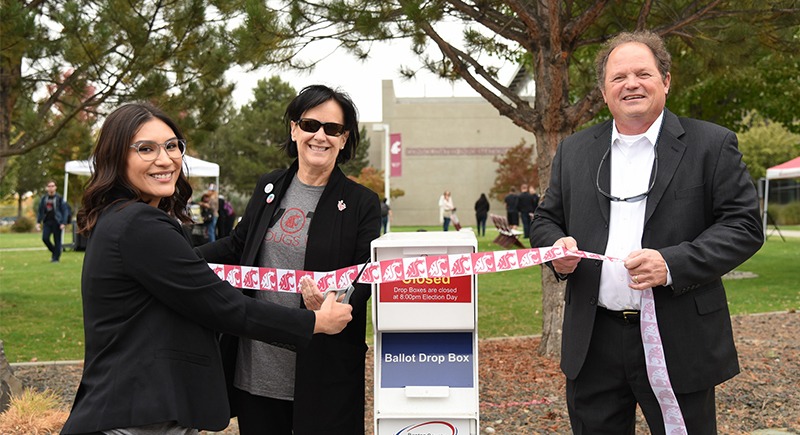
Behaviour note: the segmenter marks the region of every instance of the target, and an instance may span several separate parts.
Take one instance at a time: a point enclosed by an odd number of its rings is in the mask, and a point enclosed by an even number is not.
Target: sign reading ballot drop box
[[[403,388],[409,386],[444,386],[466,388],[473,388],[473,342],[471,333],[385,333],[382,337],[382,366],[380,384],[381,388]]]

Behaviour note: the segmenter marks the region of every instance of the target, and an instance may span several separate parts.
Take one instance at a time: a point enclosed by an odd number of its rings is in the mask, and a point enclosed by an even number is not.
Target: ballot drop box
[[[376,435],[463,435],[479,433],[478,347],[477,326],[477,281],[474,275],[441,277],[441,268],[452,266],[442,257],[454,254],[472,254],[477,252],[477,240],[471,231],[442,232],[388,233],[371,243],[373,261],[397,260],[393,270],[402,272],[405,279],[374,284],[372,299],[374,334],[374,427]]]

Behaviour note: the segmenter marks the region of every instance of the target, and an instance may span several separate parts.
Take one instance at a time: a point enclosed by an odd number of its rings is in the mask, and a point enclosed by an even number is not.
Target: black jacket
[[[668,265],[673,281],[673,285],[653,288],[659,326],[671,383],[676,393],[688,393],[713,387],[738,373],[739,369],[726,296],[721,277],[756,253],[763,242],[756,191],[738,150],[734,132],[710,123],[676,116],[667,110],[664,115],[662,130],[657,147],[658,171],[655,183],[647,198],[642,247],[658,250]],[[551,181],[535,213],[531,231],[531,246],[549,246],[566,234],[575,238],[579,249],[597,253],[605,252],[609,231],[610,201],[598,192],[594,175],[610,143],[611,121],[588,128],[567,138],[559,146],[552,165]],[[577,377],[584,363],[591,339],[598,295],[601,269],[600,260],[582,259],[568,280],[566,285],[561,368],[569,379]],[[606,192],[610,191],[610,170],[605,170],[607,175],[599,180]]]
[[[367,349],[365,342],[367,303],[371,294],[370,285],[357,285],[350,302],[353,307],[353,319],[341,333],[336,335],[315,335],[309,347],[298,351],[296,367],[294,429],[295,435],[340,434],[364,433],[365,357]],[[365,262],[370,259],[370,243],[380,236],[380,205],[377,194],[347,178],[339,168],[335,167],[318,203],[309,227],[304,269],[310,271],[329,271]],[[196,248],[209,262],[255,266],[261,244],[266,234],[269,222],[298,169],[296,160],[288,170],[279,170],[262,176],[258,182],[241,221],[229,237]],[[271,202],[266,202],[271,193],[275,195]]]
[[[85,368],[71,413],[61,433],[76,434],[172,421],[186,427],[220,431],[230,423],[229,409],[220,355],[215,330],[272,342],[306,345],[312,337],[315,320],[312,312],[269,304],[242,295],[241,291],[220,280],[194,251],[184,237],[179,223],[161,210],[143,203],[126,203],[113,206],[102,214],[88,241],[82,275],[82,289],[85,337]]]

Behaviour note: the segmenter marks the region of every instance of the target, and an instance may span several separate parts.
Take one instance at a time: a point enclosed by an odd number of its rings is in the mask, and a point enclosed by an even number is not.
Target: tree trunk
[[[542,265],[542,313],[542,339],[538,350],[540,355],[559,358],[561,354],[561,342],[563,318],[565,284],[558,282],[548,267]],[[565,113],[556,106],[550,106],[550,110],[543,110],[544,127],[542,131],[536,131],[537,147],[537,162],[539,170],[539,177],[541,197],[540,201],[544,202],[550,182],[552,162],[558,146],[562,139],[571,134],[575,126],[570,125]],[[544,98],[553,98],[547,90],[539,94],[537,82],[537,104],[540,96]],[[546,69],[538,77],[548,76]],[[550,80],[558,74],[549,75]]]
[[[563,317],[565,283],[558,283],[551,270],[545,266],[541,266],[542,270],[543,326],[541,343],[538,350],[540,355],[550,356],[555,358],[559,358],[561,354],[561,344]]]
[[[0,112],[0,156],[0,181],[4,178],[8,169],[8,156],[5,154],[11,150],[11,138],[12,124],[11,119],[16,103],[20,88],[21,72],[21,58],[17,56],[9,55],[7,59],[0,64],[0,106],[2,109]]]

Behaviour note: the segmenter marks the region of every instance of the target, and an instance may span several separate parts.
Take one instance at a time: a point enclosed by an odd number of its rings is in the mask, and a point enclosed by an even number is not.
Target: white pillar
[[[384,194],[387,206],[391,204],[390,191],[390,149],[391,145],[390,140],[390,128],[389,124],[373,124],[373,131],[384,131]],[[387,232],[390,231],[391,222],[387,222]]]

